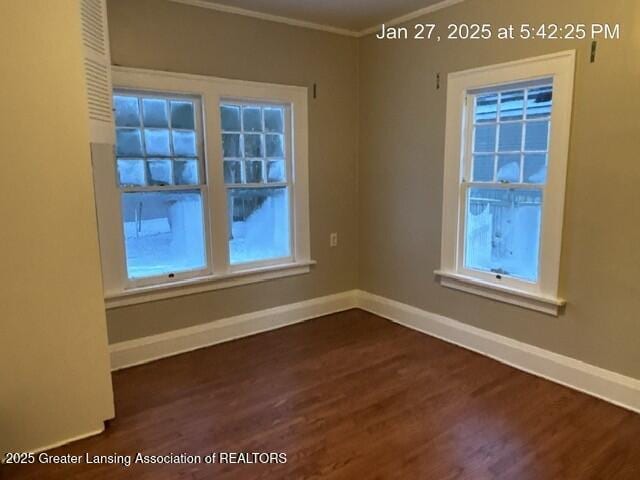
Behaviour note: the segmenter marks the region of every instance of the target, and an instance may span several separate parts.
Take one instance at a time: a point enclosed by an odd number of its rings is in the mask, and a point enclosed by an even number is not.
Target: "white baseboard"
[[[275,329],[325,315],[356,307],[356,290],[341,293],[227,318],[200,325],[110,345],[111,366],[113,371],[149,362],[158,359]]]
[[[629,377],[585,363],[581,361],[474,327],[469,325],[398,302],[362,291],[357,291],[357,307],[404,326],[435,337],[492,358],[505,364],[593,396],[640,414],[640,380]]]
[[[599,398],[640,414],[640,381],[596,366],[475,327],[389,299],[358,290],[345,292],[223,319],[196,326],[110,345],[112,370],[117,370],[239,338],[279,328],[321,316],[357,307],[402,325],[492,358],[505,364]]]

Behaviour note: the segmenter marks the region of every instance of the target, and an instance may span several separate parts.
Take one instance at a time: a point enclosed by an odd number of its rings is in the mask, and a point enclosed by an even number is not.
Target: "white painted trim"
[[[301,86],[233,79],[206,75],[158,70],[153,70],[135,67],[127,67],[112,65],[111,68],[114,79],[115,88],[130,88],[131,83],[142,91],[146,90],[163,89],[180,94],[189,93],[189,87],[185,90],[179,82],[186,81],[207,83],[214,82],[221,86],[233,88],[242,87],[250,87],[264,91],[276,90],[278,95],[284,98],[292,91],[296,91],[300,94],[307,96],[308,87]],[[206,89],[206,86],[200,85],[195,88]],[[156,82],[150,87],[148,82]]]
[[[113,151],[103,151],[99,158],[92,158],[100,233],[104,291],[107,308],[111,308],[268,280],[286,276],[307,273],[315,262],[311,260],[310,239],[308,159],[308,87],[235,80],[207,76],[121,67],[112,67],[113,88],[142,92],[151,91],[199,97],[206,120],[203,135],[203,165],[206,165],[207,181],[203,187],[205,192],[206,215],[208,271],[186,273],[169,281],[145,285],[133,285],[126,278],[120,207],[120,190],[116,183]],[[229,262],[228,253],[227,188],[223,180],[223,168],[219,106],[220,102],[232,98],[259,102],[282,103],[292,115],[287,116],[289,134],[286,160],[289,173],[286,183],[289,195],[291,248],[291,257],[264,262],[232,266]]]
[[[390,320],[404,326],[489,357],[507,365],[590,395],[635,412],[640,413],[640,380],[597,367],[575,359],[465,324],[461,322],[392,300],[362,291],[357,291],[357,307]]]
[[[385,26],[395,26],[434,12],[463,2],[465,0],[444,0],[434,4],[414,11],[409,13],[389,20],[384,22]],[[362,30],[357,33],[357,37],[362,37],[379,31],[381,25],[374,25]]]
[[[359,36],[357,31],[296,19],[288,17],[270,14],[242,8],[201,0],[170,0],[172,2],[209,9],[217,11],[245,16],[267,21],[285,24],[293,26],[323,31],[336,34],[353,37]]]
[[[388,26],[393,26],[398,25],[428,14],[463,2],[465,0],[443,0],[434,4],[388,20],[379,25],[373,25],[359,31],[348,29],[296,19],[289,17],[274,15],[262,12],[201,0],[169,0],[173,2],[222,12],[246,16],[262,20],[275,22],[305,28],[323,31],[346,36],[358,38],[366,36],[378,31],[383,23]]]
[[[350,309],[356,306],[356,290],[341,293],[227,318],[214,321],[204,324],[114,344],[110,346],[111,366],[113,371],[232,340],[283,327],[321,316]]]
[[[122,292],[117,292],[105,295],[105,304],[107,309],[111,309],[131,305],[144,303],[222,289],[262,282],[269,280],[308,273],[312,265],[316,265],[314,261],[276,265],[252,269],[248,271],[237,271],[232,273],[205,277],[188,279],[183,281],[138,288]]]
[[[554,316],[558,316],[561,308],[567,303],[564,299],[525,292],[505,286],[498,285],[493,283],[485,282],[476,278],[467,276],[452,272],[438,270],[434,272],[440,279],[440,284],[445,287],[462,291],[480,296],[534,310]]]
[[[462,277],[474,276],[477,280],[509,288],[512,296],[522,291],[524,299],[532,295],[542,298],[558,298],[558,289],[567,163],[570,134],[575,64],[575,49],[452,73],[448,74],[443,190],[441,258],[440,271],[454,273]],[[494,275],[464,268],[464,230],[466,209],[463,197],[468,180],[465,168],[469,167],[469,152],[463,148],[468,144],[466,123],[470,114],[467,100],[470,92],[484,88],[548,78],[552,79],[554,100],[551,115],[551,129],[548,152],[549,158],[546,184],[541,187],[544,198],[541,216],[541,229],[538,283],[532,283],[512,277]],[[529,308],[526,301],[521,301],[518,305]],[[481,294],[477,287],[472,293]],[[527,184],[517,184],[520,188]]]
[[[523,67],[529,65],[534,65],[543,61],[548,61],[565,58],[575,59],[576,50],[563,50],[557,52],[503,62],[501,63],[481,66],[449,73],[448,76],[455,79],[470,76],[476,76],[477,74],[484,73],[491,76],[495,70],[508,69],[512,67]],[[479,86],[470,88],[488,88],[490,91],[491,82],[486,82],[484,79],[479,81]],[[543,78],[552,75],[552,73],[544,72],[535,76]],[[493,83],[497,85],[504,82],[499,80]],[[525,80],[528,75],[524,75]],[[518,79],[515,81],[523,81]]]

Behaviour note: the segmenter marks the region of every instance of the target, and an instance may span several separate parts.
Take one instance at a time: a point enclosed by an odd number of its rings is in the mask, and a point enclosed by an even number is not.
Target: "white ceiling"
[[[398,0],[199,0],[201,4],[210,3],[265,14],[278,16],[300,21],[309,22],[321,25],[358,32],[385,22],[440,3],[445,4],[456,2],[449,0]]]

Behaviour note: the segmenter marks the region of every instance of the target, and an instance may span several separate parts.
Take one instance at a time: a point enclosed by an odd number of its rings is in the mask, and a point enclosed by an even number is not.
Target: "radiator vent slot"
[[[108,122],[112,122],[112,109],[111,94],[109,84],[109,72],[107,67],[90,59],[85,59],[85,70],[89,112],[90,119]]]
[[[107,21],[105,0],[80,0],[81,31],[84,50],[84,67],[90,130],[91,142],[98,143],[114,143],[114,133],[112,103],[111,71]]]
[[[106,36],[105,27],[104,6],[102,0],[82,0],[81,5],[82,32],[84,45],[87,49],[91,49],[99,55],[104,56],[107,54]]]

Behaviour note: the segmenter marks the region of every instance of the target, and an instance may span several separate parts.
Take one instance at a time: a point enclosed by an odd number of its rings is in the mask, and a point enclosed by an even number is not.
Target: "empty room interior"
[[[640,471],[640,1],[634,0],[4,0],[0,2],[2,144],[7,147],[0,187],[2,265],[5,273],[0,290],[0,479],[226,479],[639,480]]]

